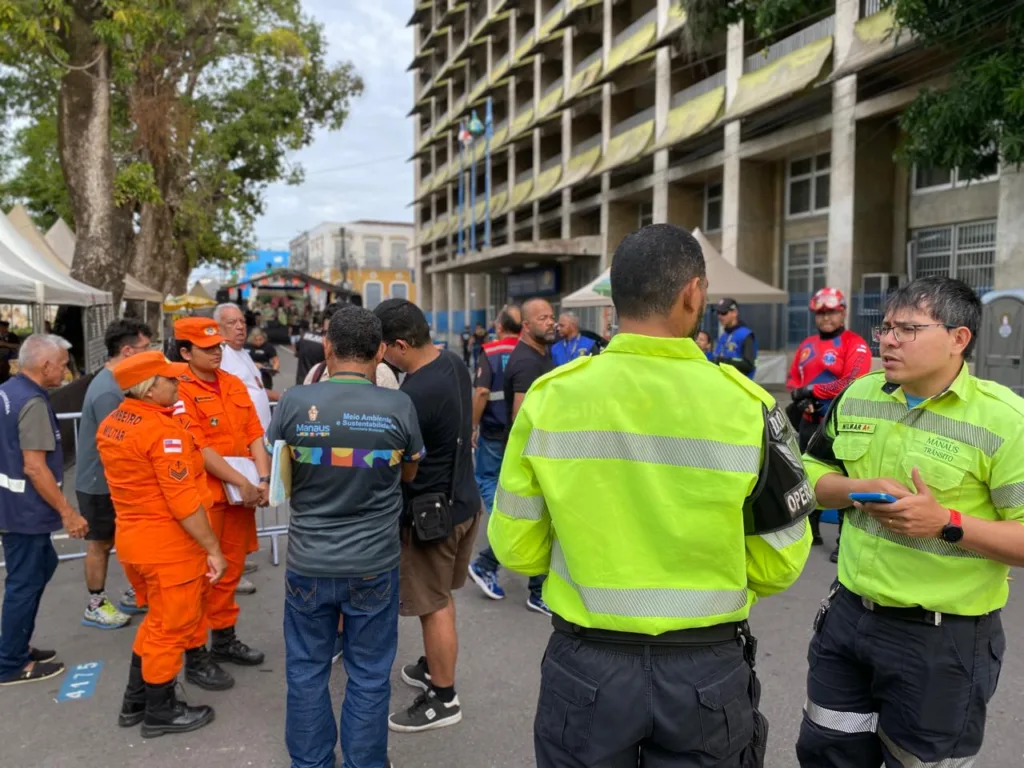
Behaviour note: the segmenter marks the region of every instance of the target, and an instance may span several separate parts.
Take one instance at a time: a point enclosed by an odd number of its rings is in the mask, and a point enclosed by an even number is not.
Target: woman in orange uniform
[[[119,556],[140,598],[149,608],[134,641],[132,662],[119,723],[128,727],[141,721],[144,738],[196,730],[210,723],[215,715],[210,706],[191,707],[176,698],[175,685],[184,652],[204,628],[204,595],[208,582],[216,583],[225,573],[226,562],[208,519],[194,470],[195,462],[191,438],[172,413],[178,395],[177,368],[158,351],[140,353],[122,361],[112,373],[127,399],[99,425],[96,440],[118,519],[115,542]]]
[[[243,572],[246,555],[258,549],[254,506],[266,504],[269,491],[270,459],[265,449],[263,430],[245,384],[237,377],[220,370],[223,339],[214,320],[200,317],[180,319],[174,325],[174,351],[189,367],[179,378],[180,410],[188,417],[188,429],[203,448],[204,462],[213,503],[210,512],[210,521],[228,564],[224,578],[212,587],[207,605],[207,619],[212,631],[212,660],[219,663],[227,662],[247,666],[260,665],[265,655],[237,639],[235,628],[239,612],[234,593]],[[248,457],[254,461],[260,482],[255,486],[225,461],[224,457]],[[233,484],[240,489],[242,504],[230,504],[222,483]]]

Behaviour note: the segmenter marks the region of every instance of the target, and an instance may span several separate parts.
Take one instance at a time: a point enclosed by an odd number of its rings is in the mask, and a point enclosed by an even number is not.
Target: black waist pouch
[[[406,509],[406,517],[417,542],[423,544],[428,544],[446,540],[452,535],[453,529],[451,509],[449,499],[445,493],[436,492],[421,495],[408,501]]]

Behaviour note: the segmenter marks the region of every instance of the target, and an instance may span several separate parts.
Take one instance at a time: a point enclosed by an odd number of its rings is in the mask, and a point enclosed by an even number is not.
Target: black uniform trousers
[[[999,611],[977,618],[943,615],[939,626],[869,611],[858,596],[840,586],[822,625],[811,641],[808,656],[807,700],[796,750],[801,768],[920,768],[971,768],[982,745],[987,705],[997,686],[1005,644]]]
[[[741,753],[750,745],[754,734],[755,681],[739,640],[708,646],[670,646],[613,644],[582,639],[555,631],[550,640],[541,667],[541,688],[535,722],[535,747],[537,768],[742,768]]]

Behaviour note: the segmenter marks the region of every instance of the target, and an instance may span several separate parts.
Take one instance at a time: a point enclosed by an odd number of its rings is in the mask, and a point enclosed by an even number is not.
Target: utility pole
[[[348,280],[348,271],[349,265],[347,255],[347,245],[346,230],[343,225],[338,231],[340,239],[338,251],[339,257],[338,269],[341,274],[341,284],[344,288]]]

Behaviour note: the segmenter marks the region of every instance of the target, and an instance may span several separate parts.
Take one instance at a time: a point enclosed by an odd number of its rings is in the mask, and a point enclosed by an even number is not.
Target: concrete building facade
[[[755,314],[764,347],[795,344],[812,329],[806,300],[826,283],[852,295],[851,326],[863,331],[876,321],[884,291],[910,275],[947,274],[964,279],[978,290],[1024,286],[1024,175],[995,165],[987,179],[961,180],[956,169],[904,169],[892,159],[901,138],[898,117],[922,87],[941,87],[953,64],[944,53],[923,49],[908,34],[894,35],[892,16],[875,0],[837,0],[830,12],[810,17],[769,41],[756,39],[739,24],[695,53],[684,44],[686,17],[678,0],[419,0],[409,23],[414,27],[414,187],[416,242],[423,305],[440,336],[458,332],[468,319],[489,318],[506,300],[546,294],[554,303],[601,273],[622,237],[647,222],[668,222],[704,231],[729,262],[790,293],[790,306]],[[489,96],[494,114],[490,156],[492,187],[489,211],[483,199],[487,152],[481,138],[460,156],[457,133],[475,109],[481,120]],[[475,180],[476,206],[457,210],[460,171],[469,191]]]
[[[371,309],[386,298],[405,298],[416,302],[416,266],[414,260],[414,226],[408,223],[371,220],[360,220],[346,223],[324,222],[290,241],[291,267],[331,283],[339,283],[362,294],[365,306]]]

